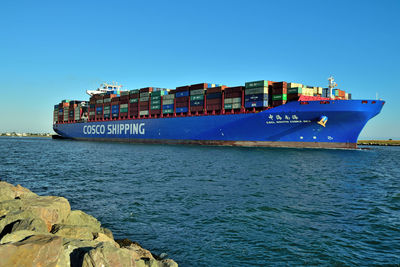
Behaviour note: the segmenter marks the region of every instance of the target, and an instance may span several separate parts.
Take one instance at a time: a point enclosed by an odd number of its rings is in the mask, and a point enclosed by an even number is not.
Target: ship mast
[[[338,86],[337,85],[334,81],[334,79],[331,75],[328,79],[329,83],[328,84],[329,91],[330,93],[330,97],[333,98],[334,98],[333,91],[334,87]]]

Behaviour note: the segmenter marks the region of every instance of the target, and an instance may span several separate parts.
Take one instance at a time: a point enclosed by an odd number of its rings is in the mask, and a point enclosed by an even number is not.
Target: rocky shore
[[[400,146],[400,140],[359,140],[358,143],[358,145],[362,145],[377,146]]]
[[[5,182],[0,181],[0,267],[7,266],[63,266],[106,267],[126,266],[177,267],[177,263],[170,259],[162,259],[143,248],[138,244],[127,239],[119,240],[114,240],[112,232],[108,229],[103,227],[97,219],[79,210],[71,210],[68,200],[62,197],[50,196],[40,196],[19,185],[15,186]]]

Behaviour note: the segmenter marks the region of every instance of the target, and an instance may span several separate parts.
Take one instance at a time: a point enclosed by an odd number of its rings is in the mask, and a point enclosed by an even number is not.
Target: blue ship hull
[[[301,147],[342,148],[356,148],[358,136],[367,122],[381,111],[384,101],[360,100],[333,100],[323,101],[291,102],[271,109],[256,113],[192,116],[184,117],[154,118],[104,121],[54,124],[54,131],[63,137],[81,140],[114,141],[148,143],[194,144],[240,146],[275,147]],[[325,115],[328,119],[324,127],[317,122]]]

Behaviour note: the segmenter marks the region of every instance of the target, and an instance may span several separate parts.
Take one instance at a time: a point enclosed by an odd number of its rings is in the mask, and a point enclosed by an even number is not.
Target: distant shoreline
[[[366,145],[373,146],[400,146],[400,140],[359,140],[357,144],[362,146]]]
[[[0,133],[0,136],[3,137],[43,137],[48,138],[52,136],[52,134],[48,133],[18,133],[12,132],[14,133]]]

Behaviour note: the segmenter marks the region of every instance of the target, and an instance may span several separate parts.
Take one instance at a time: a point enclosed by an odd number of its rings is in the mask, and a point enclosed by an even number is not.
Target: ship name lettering
[[[145,123],[134,123],[128,124],[130,123],[124,123],[126,124],[120,123],[122,124],[109,124],[107,127],[107,135],[111,135],[128,134],[133,135],[131,134],[139,135],[137,134],[144,135],[145,133]]]

